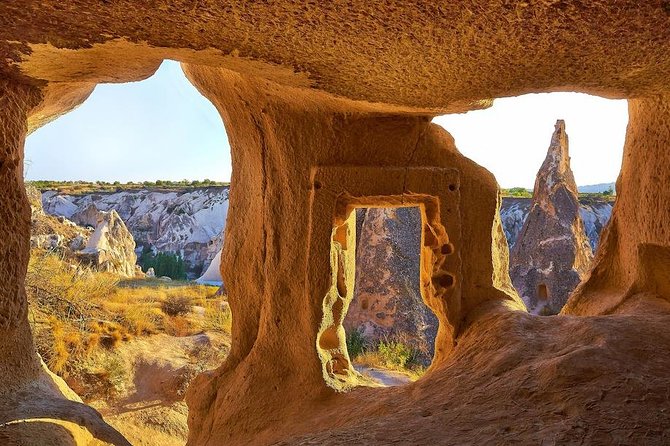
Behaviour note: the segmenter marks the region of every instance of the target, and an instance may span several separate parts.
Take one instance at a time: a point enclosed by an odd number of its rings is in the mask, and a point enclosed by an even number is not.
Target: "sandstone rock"
[[[89,238],[89,234],[83,235],[85,234],[78,234],[69,244],[69,248],[73,251],[78,251],[83,250],[87,246]]]
[[[422,300],[420,285],[421,214],[418,208],[375,208],[359,209],[357,213],[356,254],[356,272],[354,293],[344,324],[346,331],[358,330],[369,343],[373,345],[381,341],[392,340],[405,343],[420,353],[420,360],[426,365],[430,364],[434,350],[434,342],[438,325],[437,318]]]
[[[149,278],[155,278],[155,272],[153,267],[149,267],[146,273],[146,277]]]
[[[90,203],[83,208],[78,210],[68,217],[70,220],[82,226],[96,228],[99,223],[100,215],[100,211],[94,203]],[[61,215],[61,218],[66,217]]]
[[[221,265],[235,316],[231,353],[223,366],[194,380],[187,393],[190,445],[335,443],[482,444],[502,443],[669,444],[667,380],[670,352],[667,331],[669,215],[670,72],[668,5],[665,1],[569,2],[433,2],[350,2],[333,6],[327,2],[194,2],[185,7],[182,2],[119,2],[43,0],[0,3],[0,158],[1,270],[0,293],[0,389],[5,403],[35,378],[37,363],[30,340],[23,283],[29,252],[29,208],[23,189],[23,142],[29,130],[80,103],[95,83],[138,80],[148,77],[164,59],[181,60],[191,82],[216,105],[226,125],[232,151],[231,223]],[[569,314],[599,316],[542,318],[522,313],[509,286],[507,247],[500,226],[496,179],[459,153],[450,134],[429,124],[430,116],[485,107],[493,98],[565,89],[629,100],[630,117],[616,209],[600,245],[596,267],[572,299]],[[444,227],[459,219],[451,232],[458,261],[453,293],[431,303],[441,322],[433,367],[418,383],[398,389],[361,389],[341,395],[325,383],[317,348],[340,348],[338,310],[323,299],[333,283],[331,240],[335,204],[321,199],[363,190],[374,206],[411,197],[420,182],[412,173],[415,168],[455,170],[452,199],[441,198]],[[337,328],[330,339],[315,337],[326,312]],[[339,169],[343,176],[329,178],[339,189],[317,179],[321,165]],[[441,186],[433,182],[424,192],[431,197]],[[340,166],[368,166],[364,174]],[[44,391],[28,395],[39,403]]]
[[[510,275],[514,285],[523,299],[530,312],[536,314],[557,314],[566,302],[572,291],[589,270],[592,253],[580,214],[575,180],[571,170],[568,149],[568,140],[563,120],[558,120],[555,129],[547,155],[537,175],[530,211],[510,257]]]
[[[583,222],[588,239],[593,250],[597,248],[601,232],[608,222],[613,208],[613,202],[607,200],[603,200],[591,198],[580,198],[579,203],[579,212]],[[504,197],[500,211],[501,218],[506,237],[511,251],[513,249],[518,236],[522,229],[529,212],[532,199],[528,198]]]
[[[91,265],[97,270],[113,272],[126,277],[134,277],[136,260],[135,243],[130,233],[127,229],[123,221],[114,210],[108,212],[98,211],[96,227],[85,248],[80,254],[83,261]]]

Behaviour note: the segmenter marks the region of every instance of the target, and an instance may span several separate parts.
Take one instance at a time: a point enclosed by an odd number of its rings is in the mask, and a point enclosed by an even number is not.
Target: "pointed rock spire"
[[[580,214],[576,183],[570,165],[568,138],[563,120],[558,119],[545,160],[537,174],[532,201],[528,216],[512,251],[510,261],[510,275],[514,285],[532,314],[557,314],[561,309],[576,286],[588,271],[592,255],[591,249]]]

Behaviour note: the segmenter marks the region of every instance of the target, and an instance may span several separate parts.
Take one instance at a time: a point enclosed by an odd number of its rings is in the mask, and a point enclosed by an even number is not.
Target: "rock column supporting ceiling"
[[[460,232],[461,245],[455,248],[465,267],[456,279],[460,286],[459,306],[449,318],[443,311],[440,322],[453,329],[441,339],[450,345],[436,347],[447,352],[453,347],[454,337],[465,326],[466,318],[489,301],[520,310],[525,308],[511,288],[507,271],[507,251],[498,216],[498,187],[491,173],[459,154],[450,135],[425,117],[356,113],[347,113],[296,88],[285,87],[257,78],[245,77],[227,70],[195,66],[184,66],[189,80],[220,110],[230,139],[233,166],[227,232],[221,267],[234,317],[232,352],[221,369],[198,377],[187,395],[190,413],[190,445],[253,442],[258,445],[278,439],[289,430],[310,428],[304,422],[308,414],[328,401],[337,407],[338,401],[360,397],[356,390],[342,395],[326,385],[315,345],[324,310],[324,298],[332,284],[330,238],[336,216],[336,196],[327,201],[331,206],[313,207],[314,188],[346,194],[348,183],[352,189],[367,185],[384,205],[384,195],[397,195],[404,191],[393,177],[411,167],[453,168],[460,176],[460,227],[454,226],[451,234]],[[317,183],[311,174],[317,166],[328,166],[330,172],[337,172],[338,166],[367,166],[375,169],[342,169],[343,177],[338,179],[340,189]],[[337,424],[345,420],[334,417],[329,423]],[[422,184],[408,177],[407,184]],[[276,425],[284,426],[280,435]]]
[[[23,184],[23,149],[27,128],[27,118],[30,111],[41,99],[39,89],[0,79],[0,192],[0,269],[2,276],[0,283],[0,381],[0,392],[19,387],[24,379],[28,380],[35,377],[39,370],[39,362],[34,350],[27,317],[27,302],[24,283],[29,258],[31,215],[30,208]]]
[[[624,149],[621,172],[616,185],[617,197],[610,222],[601,238],[591,274],[574,292],[562,313],[582,316],[641,311],[670,311],[670,96],[665,95],[629,101],[629,122]]]

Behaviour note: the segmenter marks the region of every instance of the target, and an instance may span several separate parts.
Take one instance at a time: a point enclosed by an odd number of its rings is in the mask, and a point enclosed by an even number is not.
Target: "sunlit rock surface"
[[[531,313],[538,314],[557,314],[562,308],[570,294],[588,271],[592,257],[592,250],[586,235],[580,215],[576,184],[571,170],[568,149],[568,139],[563,120],[558,120],[545,160],[537,174],[533,197],[528,216],[511,253],[510,260],[510,275],[513,283]]]
[[[83,262],[89,264],[99,271],[112,272],[127,277],[134,277],[136,273],[136,266],[135,241],[123,221],[115,210],[109,211],[99,211],[97,216],[95,230],[91,235],[85,248],[81,251],[80,256]]]
[[[420,289],[420,272],[421,214],[417,207],[411,208],[366,208],[357,210],[356,271],[354,293],[344,324],[346,330],[358,330],[366,341],[373,344],[383,341],[401,342],[412,347],[418,352],[420,361],[428,365],[433,355],[438,322],[436,317],[423,301]]]
[[[613,202],[604,199],[588,198],[579,198],[579,212],[583,222],[587,237],[592,248],[595,251],[599,241],[601,231],[606,225],[610,218],[613,206]],[[522,228],[529,211],[532,199],[528,198],[504,197],[500,211],[503,227],[511,251]]]
[[[124,221],[135,239],[138,252],[147,247],[157,252],[167,252],[176,253],[182,256],[190,276],[195,278],[205,271],[216,254],[221,251],[222,238],[228,206],[228,187],[210,187],[198,189],[161,191],[144,189],[111,193],[100,193],[81,195],[66,195],[51,191],[44,192],[42,196],[45,211],[50,214],[79,219],[86,225],[86,210],[92,203],[101,211],[115,210]]]

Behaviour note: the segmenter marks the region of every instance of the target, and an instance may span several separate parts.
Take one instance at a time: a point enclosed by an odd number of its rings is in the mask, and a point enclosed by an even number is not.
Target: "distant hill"
[[[609,183],[602,183],[582,186],[578,186],[578,193],[600,193],[605,192],[609,190],[615,191],[615,182]]]

